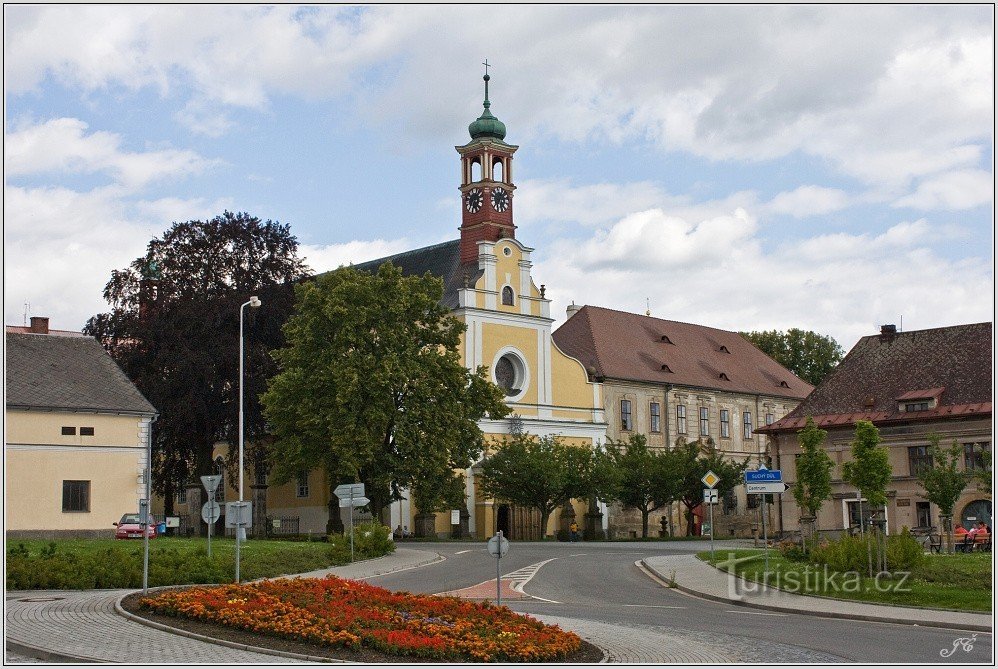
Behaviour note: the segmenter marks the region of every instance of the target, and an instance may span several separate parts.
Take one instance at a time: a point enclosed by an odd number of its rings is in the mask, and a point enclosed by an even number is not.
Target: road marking
[[[455,553],[454,554],[454,555],[458,555],[470,552],[471,552],[475,549],[468,549],[466,550],[459,551]]]
[[[688,607],[681,606],[659,605],[628,604],[624,604],[623,606],[628,607],[634,607],[655,608],[678,609],[685,609]]]
[[[751,615],[773,616],[780,617],[788,617],[790,614],[757,612],[747,611],[730,610],[726,610],[725,612],[732,613],[739,613]]]

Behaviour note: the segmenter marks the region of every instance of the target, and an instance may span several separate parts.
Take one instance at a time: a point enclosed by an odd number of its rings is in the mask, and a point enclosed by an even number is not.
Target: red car
[[[142,529],[140,523],[141,514],[135,513],[125,513],[118,522],[112,524],[116,527],[115,539],[139,539],[143,538]],[[156,537],[156,526],[153,516],[149,517],[150,522],[146,529],[147,533],[150,538]]]

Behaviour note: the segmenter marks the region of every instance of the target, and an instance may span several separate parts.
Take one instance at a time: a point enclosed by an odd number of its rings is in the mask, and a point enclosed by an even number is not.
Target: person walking
[[[574,521],[570,524],[570,528],[571,541],[574,542],[578,541],[578,524]]]

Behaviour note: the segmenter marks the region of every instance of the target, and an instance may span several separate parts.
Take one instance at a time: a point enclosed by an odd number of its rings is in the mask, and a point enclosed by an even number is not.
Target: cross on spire
[[[488,75],[488,69],[490,66],[486,59],[484,63],[481,63],[485,66],[486,70],[486,75]]]

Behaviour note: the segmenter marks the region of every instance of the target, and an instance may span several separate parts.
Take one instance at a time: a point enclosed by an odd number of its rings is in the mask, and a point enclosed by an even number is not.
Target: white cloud
[[[300,245],[299,254],[310,268],[317,273],[333,270],[342,265],[357,264],[394,254],[414,248],[406,238],[391,240],[378,239],[374,240],[355,240],[344,243],[321,246],[313,245]]]
[[[982,170],[956,170],[925,179],[921,182],[913,193],[899,199],[893,203],[893,207],[909,207],[926,210],[937,209],[960,210],[987,204],[992,200],[994,181],[992,174]]]
[[[88,124],[76,118],[57,118],[38,124],[22,126],[5,136],[5,169],[8,177],[17,177],[42,173],[107,173],[125,189],[137,189],[155,180],[201,173],[218,162],[208,160],[189,150],[162,149],[139,152],[126,151],[121,148],[122,137],[114,133],[99,131],[87,133]]]
[[[735,330],[805,328],[831,335],[848,350],[859,337],[876,332],[880,323],[895,322],[903,315],[906,330],[989,320],[992,313],[993,279],[987,259],[975,257],[954,261],[940,257],[931,249],[937,235],[927,221],[901,222],[880,234],[830,234],[770,248],[759,242],[751,215],[737,211],[724,218],[695,224],[652,211],[622,219],[607,233],[597,233],[581,244],[562,241],[535,261],[534,279],[547,285],[556,318],[561,321],[568,303],[601,305],[643,314],[648,297],[653,316]],[[599,281],[593,281],[593,264],[600,264]]]
[[[837,211],[849,206],[850,199],[847,193],[842,190],[810,185],[800,187],[792,191],[780,193],[776,196],[764,207],[768,213],[779,214],[785,214],[798,218],[827,214]]]

